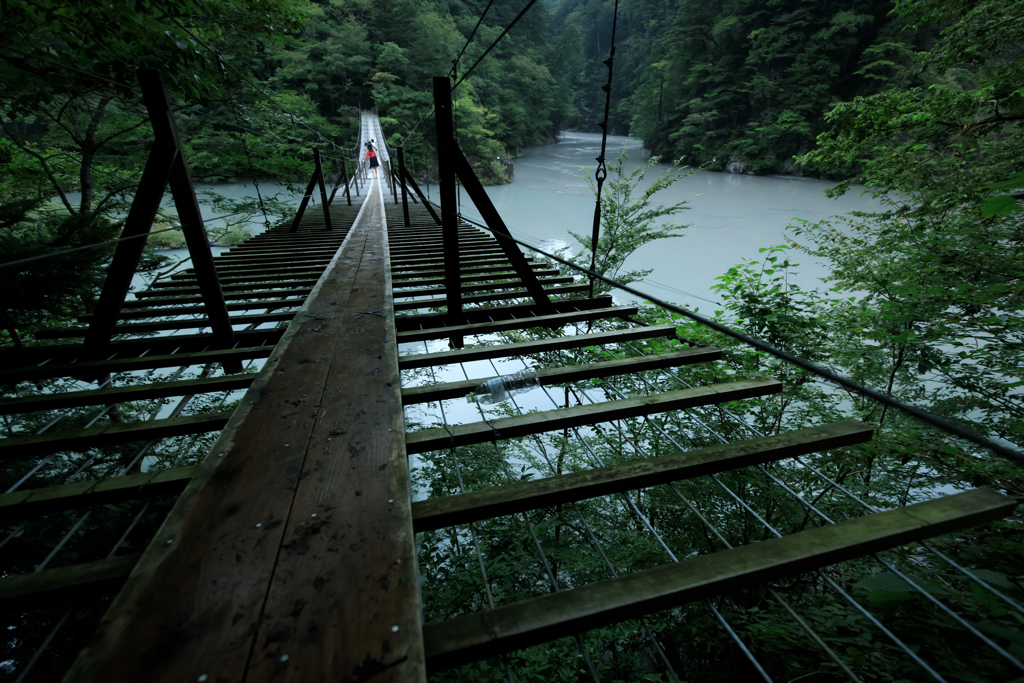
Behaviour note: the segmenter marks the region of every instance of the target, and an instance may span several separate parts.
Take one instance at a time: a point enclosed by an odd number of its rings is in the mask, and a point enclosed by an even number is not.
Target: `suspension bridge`
[[[680,340],[675,324],[641,324],[638,307],[595,295],[578,274],[524,254],[488,198],[453,136],[448,78],[434,80],[441,201],[428,202],[372,113],[362,113],[357,151],[374,138],[382,164],[378,180],[368,178],[363,164],[329,184],[318,151],[310,182],[294,218],[214,257],[205,239],[203,221],[158,74],[141,76],[156,139],[97,307],[73,325],[36,334],[54,343],[4,353],[0,380],[9,390],[0,410],[10,420],[43,413],[54,418],[32,434],[10,428],[0,443],[1,457],[33,465],[0,499],[9,548],[29,529],[59,530],[50,553],[29,572],[0,579],[4,610],[68,609],[38,650],[43,653],[83,596],[113,595],[101,622],[89,629],[64,681],[422,681],[428,674],[483,659],[506,657],[522,648],[573,637],[587,676],[600,681],[600,652],[588,651],[579,635],[605,625],[640,619],[654,667],[674,679],[672,654],[644,617],[676,606],[703,601],[758,672],[767,674],[712,600],[742,587],[761,586],[792,611],[772,581],[809,572],[867,618],[924,675],[942,680],[942,662],[926,661],[836,583],[828,569],[848,560],[918,543],[926,566],[949,561],[927,539],[1006,517],[1016,502],[988,488],[968,491],[888,510],[879,510],[812,466],[824,490],[856,499],[864,514],[834,523],[815,501],[787,486],[771,465],[870,442],[874,429],[854,420],[744,438],[698,448],[687,445],[678,426],[712,413],[733,417],[736,405],[778,394],[784,387],[770,376],[689,387],[678,375],[683,368],[724,362],[721,349]],[[614,498],[622,514],[665,548],[663,565],[625,574],[608,561],[606,579],[577,585],[553,567],[535,513],[600,497]],[[482,596],[474,610],[423,624],[416,534],[459,526],[478,552]],[[519,526],[547,583],[526,601],[507,602],[491,593],[485,534],[499,517]],[[548,407],[450,420],[445,408],[500,371],[498,363],[536,367]],[[160,201],[169,184],[187,238],[192,266],[129,296],[132,279]],[[659,526],[639,511],[636,496],[652,486],[668,490],[716,549],[671,548]],[[673,485],[691,479],[721,486],[765,539],[733,547],[701,506]],[[818,523],[789,534],[717,475],[738,470],[754,472]],[[60,551],[79,539],[92,512],[127,503],[122,536],[109,548],[90,545],[69,560]],[[460,492],[432,498],[410,484],[410,464],[427,453],[450,462]],[[150,502],[169,495],[177,499],[141,555],[119,551]],[[550,461],[545,434],[573,437],[589,455],[591,467],[566,473]],[[506,481],[490,486],[464,486],[476,446],[490,449]],[[514,469],[509,444],[522,439],[552,467],[525,479]],[[848,662],[794,611],[808,646],[858,681]],[[622,425],[633,419],[675,447],[675,454],[656,457]],[[953,611],[952,622],[1014,668],[1020,662]],[[95,479],[90,464],[111,447],[122,447],[118,472]],[[1007,609],[1023,613],[1021,606],[968,568],[955,566]],[[455,208],[458,183],[484,219],[479,227],[462,219]],[[149,420],[117,421],[117,405],[152,402]],[[43,481],[47,466],[72,459],[85,462],[61,481]],[[428,403],[439,407],[440,423],[420,425],[406,415]],[[175,438],[180,457],[157,465],[146,456]],[[217,435],[197,464],[182,464],[199,436]],[[67,428],[61,416],[85,407],[96,411],[92,422]],[[623,459],[609,465],[601,457],[607,434],[616,435]],[[603,558],[602,542],[581,512],[582,538]],[[623,378],[642,378],[643,391],[622,389]],[[604,360],[586,360],[583,350],[598,350]]]

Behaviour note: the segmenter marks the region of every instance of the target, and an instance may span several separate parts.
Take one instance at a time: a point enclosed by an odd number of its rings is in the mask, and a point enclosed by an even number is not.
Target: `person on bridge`
[[[377,179],[377,169],[379,165],[376,150],[370,142],[366,142],[366,147],[367,151],[365,157],[369,162],[373,175],[373,179]]]

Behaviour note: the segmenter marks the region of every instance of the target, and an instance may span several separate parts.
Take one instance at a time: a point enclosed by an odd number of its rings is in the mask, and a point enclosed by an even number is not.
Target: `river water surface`
[[[855,210],[878,210],[880,203],[855,191],[834,201],[823,194],[833,183],[809,179],[741,175],[699,171],[653,196],[655,202],[664,206],[687,200],[689,208],[670,221],[691,225],[681,238],[655,241],[638,249],[626,263],[625,269],[654,269],[648,279],[634,287],[679,304],[708,308],[706,299],[719,300],[710,289],[722,274],[745,258],[758,259],[759,249],[783,243],[787,226],[799,219],[816,221]],[[525,149],[525,157],[516,160],[513,184],[486,188],[490,197],[514,236],[546,250],[559,247],[582,248],[568,232],[589,235],[593,225],[594,197],[585,176],[593,177],[601,139],[599,134],[565,133],[557,144]],[[628,153],[627,172],[640,167],[650,157],[638,139],[609,135],[607,158],[613,160],[623,149]],[[799,284],[811,288],[819,284],[826,268],[795,252]],[[659,163],[650,171],[641,188],[649,187],[659,172],[673,170],[671,165]],[[462,212],[479,220],[478,213],[463,193]],[[629,301],[630,295],[617,292],[616,298]],[[437,200],[436,186],[431,188],[432,198]]]

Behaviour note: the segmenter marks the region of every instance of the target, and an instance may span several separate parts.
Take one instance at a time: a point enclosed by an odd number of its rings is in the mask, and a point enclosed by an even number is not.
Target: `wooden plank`
[[[491,291],[507,289],[513,289],[522,287],[522,282],[517,280],[506,280],[508,281],[487,282],[479,284],[467,284],[462,287],[462,292],[479,291]],[[439,294],[445,294],[447,290],[441,287],[410,290],[405,290],[393,292],[394,297],[435,296]],[[575,279],[571,276],[540,278],[540,282],[545,285],[573,283]]]
[[[496,272],[464,275],[459,278],[461,282],[479,282],[495,280],[510,280],[518,276],[514,271],[500,271]],[[448,283],[446,277],[417,279],[395,281],[392,286],[396,288],[420,287],[431,284],[445,285],[445,291],[448,292]],[[560,274],[558,269],[542,269],[534,272],[539,276],[556,276]],[[403,295],[399,291],[396,295]]]
[[[319,278],[310,277],[306,279],[282,281],[269,281],[258,285],[254,283],[236,284],[223,285],[224,292],[234,291],[238,292],[251,291],[264,291],[268,289],[289,289],[301,287],[313,287]],[[181,296],[192,295],[199,291],[195,286],[189,286],[176,289],[157,289],[134,292],[137,299],[156,297]]]
[[[873,436],[873,428],[854,419],[834,424],[804,429],[780,435],[760,438],[567,474],[417,502],[412,505],[415,531],[419,532],[482,520],[672,482],[866,442]]]
[[[607,309],[613,306],[613,300],[609,294],[590,298],[564,298],[539,307],[535,302],[480,308],[463,311],[462,320],[454,323],[459,325],[492,322],[502,320],[527,319],[544,315],[566,314],[586,310]],[[413,330],[443,328],[452,323],[446,313],[428,313],[399,316],[395,318],[399,333]]]
[[[657,568],[460,617],[423,628],[429,670],[435,671],[482,659],[699,600],[811,570],[905,544],[1000,519],[1010,514],[1016,506],[1015,501],[990,489],[983,488],[892,510],[706,555]]]
[[[183,354],[209,350],[215,340],[209,333],[176,335],[139,339],[120,340],[111,343],[107,350],[98,357],[88,354],[80,343],[45,346],[26,347],[19,351],[11,350],[0,354],[0,381],[11,381],[11,377],[20,376],[27,372],[31,377],[36,369],[30,366],[38,364],[40,371],[44,369],[43,364],[71,364],[84,361],[101,361],[108,358],[128,358],[154,354]],[[243,330],[236,333],[240,348],[265,346],[276,343],[284,331],[280,329],[265,329],[261,330]],[[229,353],[239,349],[217,350]]]
[[[146,472],[98,480],[90,480],[36,489],[26,489],[0,495],[0,520],[44,514],[72,509],[119,503],[126,501],[181,493],[193,475],[197,466],[172,468],[155,473]]]
[[[167,382],[157,382],[150,384],[144,384],[51,394],[36,394],[22,397],[0,399],[0,415],[69,408],[92,405],[103,405],[176,396],[184,396],[235,390],[247,388],[252,382],[254,375],[231,375],[226,376]]]
[[[203,307],[188,306],[178,307],[155,307],[150,308],[121,311],[119,320],[140,319],[174,316],[203,315],[204,311]],[[262,309],[269,310],[282,307],[296,307],[302,304],[303,298],[297,297],[289,299],[274,299],[262,301],[235,303],[225,304],[229,311],[238,311]],[[88,321],[91,316],[78,316],[77,319],[82,322]],[[279,297],[281,292],[275,292]]]
[[[357,679],[388,682],[425,680],[418,589],[394,331],[389,326],[386,236],[379,221],[360,221],[261,372],[99,625],[97,633],[67,674],[68,680],[193,681],[204,675],[211,681],[339,681]],[[364,211],[382,213],[379,184],[373,184]],[[362,314],[382,309],[385,316]]]
[[[311,292],[311,286],[289,290],[274,289],[270,290],[245,292],[237,294],[226,294],[225,299],[231,301],[258,300],[264,298],[277,298],[285,296],[294,296],[305,297]],[[189,297],[174,297],[158,298],[126,302],[123,308],[140,308],[201,303],[201,297]]]
[[[443,328],[407,331],[398,333],[398,341],[402,343],[445,338],[454,335],[481,335],[513,330],[540,327],[556,327],[577,322],[634,315],[639,311],[635,306],[621,306],[620,307],[602,308],[534,317],[464,325],[451,326]]]
[[[424,429],[406,434],[406,450],[410,455],[444,448],[482,443],[496,439],[506,439],[604,422],[641,416],[768,395],[781,392],[782,383],[772,378],[755,378],[728,383],[697,387],[658,394],[570,407],[518,416],[451,426],[447,429]]]
[[[0,439],[0,460],[24,458],[44,455],[65,450],[77,450],[125,443],[216,431],[224,427],[233,411],[223,411],[217,413],[199,414],[173,418],[140,421],[132,423],[117,423],[81,429],[74,429],[36,435]]]
[[[181,319],[161,320],[117,325],[112,329],[115,335],[144,335],[162,331],[206,328],[211,326],[211,321],[205,319]],[[249,325],[288,321],[295,315],[295,311],[230,316],[231,325]],[[52,339],[82,337],[89,328],[68,327],[41,330],[35,334],[36,338],[43,339]],[[297,306],[301,304],[301,299],[290,304],[292,306]]]
[[[464,268],[467,266],[473,267],[480,266],[503,265],[508,266],[507,260],[503,258],[484,258],[482,259],[460,259],[460,265]],[[414,264],[403,266],[392,266],[392,275],[404,274],[405,272],[410,271],[421,270],[426,268],[435,269],[443,268],[443,263],[435,262],[421,264]],[[535,260],[530,259],[531,263]]]
[[[77,599],[90,599],[117,588],[122,585],[137,562],[140,556],[136,554],[105,559],[99,561],[45,570],[41,572],[0,578],[0,606],[8,613],[38,608],[45,606],[72,603]]]
[[[494,301],[525,298],[529,296],[528,290],[523,289],[490,294],[464,297],[463,301],[467,305]],[[416,310],[443,307],[445,298],[434,298],[423,300],[408,300],[395,303],[395,310]],[[561,287],[549,288],[545,291],[551,296],[567,295],[580,293],[590,290],[588,285],[583,284]]]
[[[639,340],[671,336],[677,333],[674,325],[656,325],[643,328],[630,328],[623,330],[570,336],[504,345],[483,346],[433,353],[405,355],[399,357],[399,369],[412,369],[490,359],[524,356],[601,344],[613,344]]]
[[[690,349],[669,353],[625,358],[590,364],[536,369],[542,386],[569,383],[589,379],[613,376],[711,361],[720,359],[722,354],[718,348],[709,348]],[[402,389],[402,400],[405,405],[457,398],[468,395],[482,382],[491,378],[486,377],[441,384],[420,386]]]
[[[261,272],[253,272],[247,275],[227,275],[222,278],[224,285],[243,283],[260,282],[269,282],[281,280],[312,278],[318,278],[324,270],[320,268],[307,267],[306,269],[296,272],[272,272],[269,268]],[[185,287],[196,281],[192,278],[184,278],[177,280],[171,280],[154,283],[150,290],[156,290]]]
[[[494,265],[486,265],[478,266],[474,264],[466,265],[460,265],[460,274],[464,274],[507,272],[511,266],[506,262],[502,262]],[[444,274],[443,269],[429,269],[425,270],[405,271],[400,273],[401,278],[432,278]],[[547,265],[542,263],[531,263],[530,266],[534,271],[547,269]]]

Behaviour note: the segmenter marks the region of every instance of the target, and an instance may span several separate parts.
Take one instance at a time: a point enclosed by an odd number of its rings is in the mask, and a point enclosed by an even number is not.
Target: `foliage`
[[[608,178],[600,198],[601,212],[601,228],[596,251],[595,272],[624,283],[637,282],[650,274],[651,270],[620,271],[630,255],[644,245],[657,240],[683,236],[676,232],[687,227],[681,224],[664,224],[663,220],[674,216],[688,208],[686,200],[669,206],[657,204],[653,196],[678,181],[693,174],[692,170],[682,173],[671,171],[660,171],[655,181],[641,190],[646,175],[659,161],[659,157],[652,157],[642,166],[630,172],[625,169],[628,157],[624,150],[608,168]],[[569,232],[586,249],[572,259],[580,265],[589,268],[593,241],[592,235],[582,235]],[[601,281],[595,281],[595,293],[611,291],[611,286]],[[596,196],[597,187],[588,175],[587,180]]]

